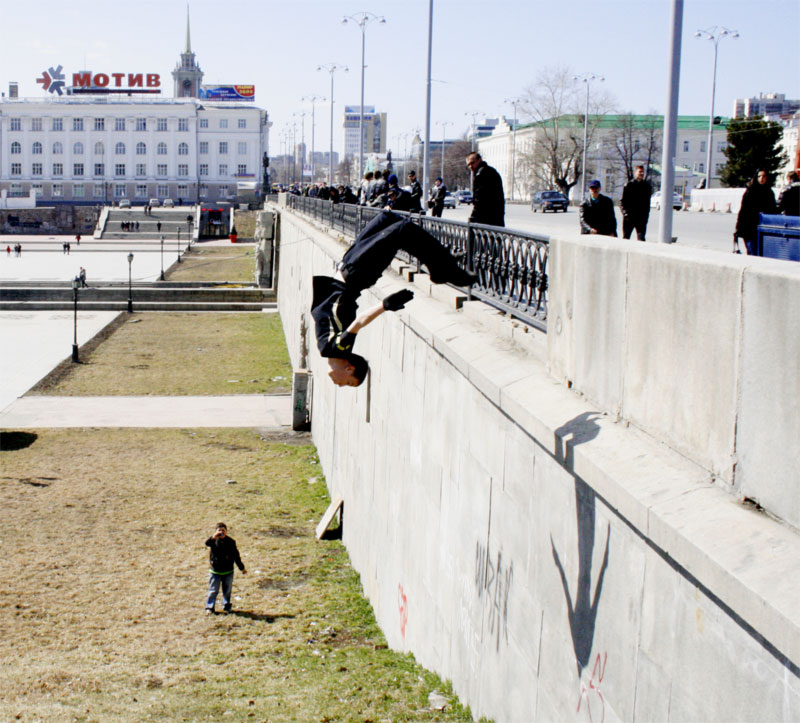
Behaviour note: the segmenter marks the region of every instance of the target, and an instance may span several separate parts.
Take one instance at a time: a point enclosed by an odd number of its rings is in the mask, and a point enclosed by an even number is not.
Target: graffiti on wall
[[[600,686],[604,677],[607,660],[607,653],[603,653],[603,657],[598,653],[596,657],[591,677],[588,684],[581,682],[581,689],[576,712],[579,713],[585,700],[586,703],[586,709],[590,723],[594,723],[595,720],[600,723],[604,723],[605,715],[605,701]],[[594,710],[592,707],[592,699],[595,698]]]
[[[497,552],[496,559],[492,559],[489,549],[477,541],[476,546],[475,573],[475,583],[479,599],[485,600],[488,605],[488,622],[490,635],[495,639],[496,649],[499,651],[501,641],[508,644],[508,605],[510,589],[513,579],[513,562],[504,565],[501,551]]]
[[[408,602],[407,597],[401,584],[398,584],[398,606],[400,621],[400,629],[403,642],[405,643],[406,628],[408,621]]]

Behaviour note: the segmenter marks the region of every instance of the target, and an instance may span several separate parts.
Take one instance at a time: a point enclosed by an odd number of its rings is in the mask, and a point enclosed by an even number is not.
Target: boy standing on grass
[[[220,586],[222,586],[224,613],[232,612],[231,596],[234,573],[234,563],[241,570],[242,574],[246,574],[246,569],[241,560],[235,540],[227,536],[227,526],[223,521],[216,524],[215,532],[204,544],[210,548],[210,572],[206,610],[207,616],[215,613],[214,607]]]

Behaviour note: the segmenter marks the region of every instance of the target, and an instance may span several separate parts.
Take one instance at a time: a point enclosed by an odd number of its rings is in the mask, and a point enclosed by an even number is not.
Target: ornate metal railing
[[[546,330],[549,236],[508,230],[504,228],[442,219],[399,212],[410,217],[459,257],[459,264],[478,274],[478,283],[470,290],[470,297],[481,300],[539,329]],[[310,197],[289,195],[288,206],[298,212],[314,219],[324,225],[354,239],[382,209],[348,204],[338,204]]]

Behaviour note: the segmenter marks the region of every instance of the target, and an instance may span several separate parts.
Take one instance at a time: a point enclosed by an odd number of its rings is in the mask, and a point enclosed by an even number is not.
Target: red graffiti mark
[[[398,604],[400,616],[400,627],[403,640],[405,643],[405,636],[408,619],[408,603],[406,595],[404,592],[402,585],[398,584]]]
[[[601,656],[598,652],[595,662],[590,680],[587,688],[585,683],[581,682],[581,690],[576,712],[580,712],[581,706],[584,699],[586,698],[589,721],[593,723],[593,719],[589,695],[593,692],[599,697],[601,705],[601,710],[600,723],[604,723],[605,713],[605,704],[604,697],[600,688],[604,676],[607,659],[607,651],[600,660]]]

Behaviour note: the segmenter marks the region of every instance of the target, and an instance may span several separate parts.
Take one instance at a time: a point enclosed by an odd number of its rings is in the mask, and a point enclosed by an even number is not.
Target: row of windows
[[[725,150],[728,146],[727,141],[718,141],[716,145],[716,152],[721,152]],[[690,152],[691,148],[690,140],[683,140],[683,152]],[[699,153],[705,153],[707,149],[707,141],[703,139],[700,143]]]
[[[32,155],[39,155],[43,153],[43,144],[36,140],[31,147]],[[136,155],[147,155],[147,145],[143,142],[138,142],[135,147]],[[98,141],[94,146],[94,155],[105,155],[105,143]],[[84,155],[84,144],[76,141],[73,145],[73,155]],[[126,155],[126,145],[122,142],[117,142],[114,147],[116,155]],[[14,155],[22,153],[22,145],[15,140],[10,147],[10,153]],[[57,155],[63,154],[63,144],[57,141],[52,144],[52,154]],[[157,155],[168,155],[168,145],[161,141],[157,146]],[[189,155],[189,145],[185,143],[179,143],[178,148],[178,155]],[[237,147],[238,155],[247,155],[247,142],[238,142]],[[228,155],[228,142],[219,141],[219,155]],[[209,142],[200,142],[198,151],[202,154],[209,154]]]
[[[127,163],[114,164],[114,175],[118,177],[126,177]],[[31,166],[31,176],[43,176],[43,164],[35,161]],[[74,163],[72,169],[72,176],[77,177],[84,176],[84,163]],[[64,164],[55,162],[52,166],[52,176],[57,177],[64,175]],[[94,176],[105,176],[105,163],[95,163],[93,167]],[[147,164],[135,164],[135,176],[147,176]],[[156,164],[156,176],[168,176],[168,164]],[[189,164],[177,164],[177,176],[189,176]],[[11,176],[22,176],[22,163],[11,163]],[[199,176],[209,176],[209,164],[199,164]],[[218,169],[218,176],[223,177],[228,175],[228,164],[219,164]],[[247,164],[237,164],[237,175],[247,175]]]
[[[82,131],[89,126],[88,119],[80,118],[72,118],[72,131]],[[98,131],[106,130],[106,118],[96,116],[93,120],[93,130]],[[147,131],[147,118],[137,118],[133,119],[135,131]],[[43,118],[36,117],[31,119],[30,131],[43,131]],[[10,131],[22,131],[22,119],[18,117],[11,117],[10,122]],[[51,131],[63,131],[63,118],[51,118]],[[114,118],[114,131],[126,131],[126,118]],[[157,118],[156,123],[156,131],[168,131],[168,118]],[[189,124],[187,118],[178,118],[178,131],[189,131]],[[242,129],[247,129],[247,119],[241,117],[237,122],[237,128]],[[199,128],[209,128],[209,118],[199,118]],[[219,123],[219,129],[228,129],[228,119],[220,118]],[[85,125],[84,120],[88,121]]]
[[[71,185],[72,198],[86,198],[91,196],[96,199],[105,199],[107,190],[104,184],[89,185],[88,189],[81,183]],[[148,186],[144,184],[135,184],[135,198],[140,199],[149,198]],[[123,184],[114,184],[113,189],[113,196],[118,199],[125,198],[127,194],[127,186]],[[56,183],[51,186],[51,197],[64,197],[64,184]],[[168,198],[170,194],[169,186],[165,184],[157,184],[156,193],[159,198]],[[177,187],[177,197],[189,197],[189,186],[180,183]],[[44,193],[43,183],[33,183],[31,187],[37,197],[42,197]],[[228,197],[228,185],[217,186],[218,197]],[[199,198],[205,198],[208,194],[208,186],[202,183],[199,187]],[[21,184],[11,184],[11,193],[21,195],[23,191]]]

